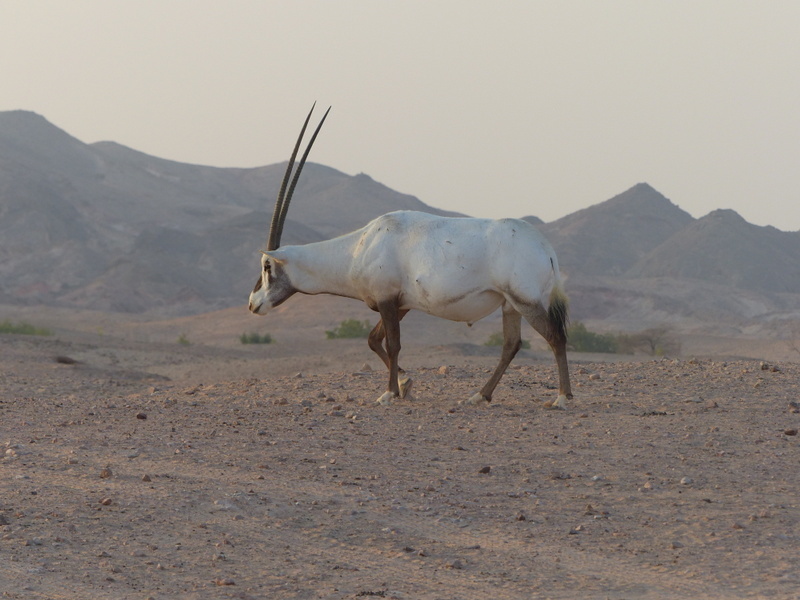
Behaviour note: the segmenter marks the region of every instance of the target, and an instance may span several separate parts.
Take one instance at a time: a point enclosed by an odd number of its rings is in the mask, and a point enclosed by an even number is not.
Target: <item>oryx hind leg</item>
[[[566,400],[573,398],[570,381],[566,349],[567,342],[566,327],[566,300],[561,294],[552,294],[551,299],[551,306],[547,311],[539,302],[526,306],[522,309],[523,316],[529,323],[548,343],[554,355],[559,375],[559,387],[558,396],[555,401],[549,401],[544,404],[545,408],[566,409]]]
[[[521,347],[521,315],[507,302],[503,307],[502,313],[503,323],[503,335],[504,341],[500,360],[495,370],[483,388],[463,403],[472,405],[484,402],[490,402],[494,391],[509,365]]]

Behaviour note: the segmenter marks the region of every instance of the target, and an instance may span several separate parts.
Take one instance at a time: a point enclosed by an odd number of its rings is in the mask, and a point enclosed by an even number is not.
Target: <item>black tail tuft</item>
[[[548,313],[548,317],[551,329],[555,337],[562,337],[565,341],[567,338],[567,328],[569,320],[568,311],[569,313],[568,299],[560,286],[555,286],[551,292]]]

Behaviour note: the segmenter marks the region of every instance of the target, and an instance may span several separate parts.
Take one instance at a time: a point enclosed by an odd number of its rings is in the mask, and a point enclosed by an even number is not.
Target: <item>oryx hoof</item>
[[[385,391],[376,401],[377,404],[386,406],[391,404],[396,396],[390,391]]]
[[[413,382],[409,377],[405,377],[398,380],[400,394],[400,398],[406,398],[413,399],[409,395]]]
[[[476,393],[468,399],[460,401],[459,404],[462,405],[475,406],[484,403],[489,404],[489,399],[485,397],[480,393]]]
[[[544,407],[548,409],[566,410],[566,395],[559,395],[555,401],[548,401],[544,403]]]

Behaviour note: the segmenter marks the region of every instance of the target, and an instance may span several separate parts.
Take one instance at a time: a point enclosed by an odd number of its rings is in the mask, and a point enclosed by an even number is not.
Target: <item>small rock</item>
[[[798,430],[796,429],[790,428],[792,429],[788,429],[784,430],[784,434],[787,436],[796,436],[798,432]]]
[[[680,484],[685,485],[689,485],[693,483],[693,479],[689,477],[682,477],[680,480]]]
[[[589,375],[588,379],[594,381],[601,380],[601,378],[600,374],[596,373],[593,373]]]
[[[99,477],[104,479],[113,477],[113,473],[110,467],[106,467],[100,471],[99,476]]]
[[[142,420],[146,420],[147,418],[147,414],[143,412],[139,412],[135,415],[137,419]]]
[[[220,586],[231,586],[235,585],[235,581],[229,578],[219,578],[214,580],[215,585]]]
[[[62,364],[73,365],[78,364],[79,361],[71,357],[63,355],[59,355],[55,357],[55,362]]]
[[[446,366],[440,366],[438,370],[438,374],[441,375],[445,375],[449,374],[450,370],[449,366],[444,365]]]
[[[489,474],[491,470],[491,467],[489,466],[483,466],[479,471],[480,474]]]
[[[585,529],[582,525],[579,525],[575,527],[571,529],[570,528],[569,534],[571,535],[575,535],[579,533]]]
[[[146,474],[142,476],[141,480],[144,482],[151,482],[151,479],[149,475]]]
[[[672,549],[680,549],[684,547],[684,546],[685,545],[678,541],[673,541],[671,545]]]
[[[362,366],[360,370],[364,372],[370,372],[373,370],[372,368],[369,364],[365,362]]]
[[[463,569],[463,564],[460,560],[456,559],[452,561],[448,561],[445,566],[452,569],[459,570]]]
[[[99,503],[102,505],[107,506],[111,505],[113,504],[113,500],[110,498],[106,497],[106,498],[101,499]]]

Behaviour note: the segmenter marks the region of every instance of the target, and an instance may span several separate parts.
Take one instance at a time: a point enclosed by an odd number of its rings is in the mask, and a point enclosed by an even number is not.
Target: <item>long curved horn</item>
[[[295,158],[311,115],[312,114],[316,103],[314,103],[306,118],[288,163],[276,201],[271,221],[267,246],[267,250],[276,250],[279,244],[278,226],[286,188],[288,182],[294,165]]]
[[[297,180],[316,137],[330,109],[326,112],[314,133],[302,157],[287,194],[286,190],[294,165],[298,150],[316,103],[314,103],[305,120],[287,166],[278,195],[272,217],[267,245],[267,250],[276,250],[279,246],[288,208]]]
[[[290,186],[281,207],[281,214],[278,226],[277,236],[277,242],[279,243],[285,221],[288,208],[290,202],[300,175],[309,153],[322,126],[332,107],[329,107],[314,132],[296,170]]]

